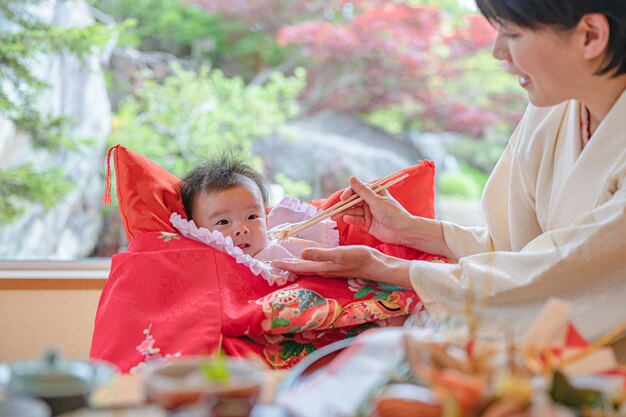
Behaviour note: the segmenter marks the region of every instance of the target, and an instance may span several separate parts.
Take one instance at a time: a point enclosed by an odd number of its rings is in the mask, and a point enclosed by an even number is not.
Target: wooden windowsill
[[[102,289],[108,276],[111,262],[110,258],[97,258],[72,261],[0,261],[0,290],[67,290]]]
[[[2,278],[0,281],[0,290],[87,290],[94,289],[101,290],[104,286],[106,282],[106,279],[59,279],[55,278],[41,279],[8,279]]]

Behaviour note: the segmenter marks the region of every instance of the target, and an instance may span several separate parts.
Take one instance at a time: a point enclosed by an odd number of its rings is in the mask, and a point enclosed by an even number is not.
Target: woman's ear
[[[604,14],[599,13],[585,14],[577,25],[578,32],[584,35],[583,53],[583,57],[588,60],[603,59],[606,51],[610,36],[610,28],[608,20]]]

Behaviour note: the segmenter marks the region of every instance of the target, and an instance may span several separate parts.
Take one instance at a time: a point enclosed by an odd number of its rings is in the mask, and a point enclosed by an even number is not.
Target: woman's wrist
[[[410,277],[410,271],[411,261],[386,255],[376,250],[372,250],[369,265],[364,274],[364,278],[407,288],[411,288]]]
[[[450,257],[451,253],[445,241],[442,224],[440,221],[417,216],[411,216],[405,224],[405,226],[399,231],[397,244],[420,250],[435,255],[441,255],[446,257]]]

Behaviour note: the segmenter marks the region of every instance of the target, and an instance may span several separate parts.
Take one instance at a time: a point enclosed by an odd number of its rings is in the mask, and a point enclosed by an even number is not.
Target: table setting
[[[619,365],[613,351],[605,345],[626,331],[626,321],[594,343],[587,343],[570,323],[571,307],[567,302],[554,299],[547,302],[544,309],[528,329],[522,340],[516,342],[504,331],[500,334],[481,334],[479,312],[460,317],[440,318],[398,328],[387,328],[368,332],[356,339],[328,365],[309,376],[287,375],[274,400],[296,417],[339,416],[389,417],[416,416],[436,417],[563,416],[626,416],[626,369]],[[307,366],[301,363],[292,370],[292,374]],[[316,361],[313,356],[306,361]]]
[[[508,333],[481,333],[479,315],[472,312],[460,317],[434,318],[424,314],[414,316],[401,327],[372,329],[359,336],[330,344],[312,353],[288,371],[271,370],[259,360],[227,357],[221,352],[208,356],[189,356],[143,369],[137,374],[120,374],[114,366],[102,361],[65,359],[58,351],[47,351],[42,358],[0,364],[0,416],[63,417],[107,417],[111,416],[168,417],[323,417],[386,417],[421,416],[425,417],[576,416],[626,416],[626,370],[607,345],[626,331],[626,322],[592,343],[586,342],[570,323],[571,306],[562,300],[550,300],[520,341],[513,341]]]

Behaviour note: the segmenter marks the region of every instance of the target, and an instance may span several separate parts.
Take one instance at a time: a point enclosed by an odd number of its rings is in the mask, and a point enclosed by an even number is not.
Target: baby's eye
[[[222,219],[218,221],[217,220],[216,225],[227,225],[229,223],[226,219]]]
[[[251,214],[248,218],[248,220],[254,220],[260,217],[256,214]]]

